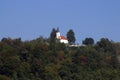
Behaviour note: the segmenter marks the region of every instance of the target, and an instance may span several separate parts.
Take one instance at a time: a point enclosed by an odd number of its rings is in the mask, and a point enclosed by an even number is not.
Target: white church
[[[56,37],[60,42],[61,43],[68,44],[68,39],[64,36],[62,36],[58,28],[56,32]]]

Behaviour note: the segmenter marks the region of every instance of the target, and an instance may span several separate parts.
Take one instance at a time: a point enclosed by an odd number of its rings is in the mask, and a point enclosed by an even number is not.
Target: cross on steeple
[[[59,29],[59,28],[58,26],[56,32],[60,32]]]

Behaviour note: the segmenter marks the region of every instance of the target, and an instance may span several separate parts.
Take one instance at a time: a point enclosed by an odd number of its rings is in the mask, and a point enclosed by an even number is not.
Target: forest
[[[22,41],[21,38],[13,39],[9,38],[5,38],[1,39],[0,44],[0,80],[120,80],[120,43],[114,42],[106,38],[102,38],[97,42],[93,44],[88,44],[87,42],[86,46],[74,47],[70,47],[67,45],[62,43],[56,42],[51,42],[49,38],[40,37],[33,40],[27,41]],[[86,40],[82,42],[85,44],[87,39],[86,37]]]

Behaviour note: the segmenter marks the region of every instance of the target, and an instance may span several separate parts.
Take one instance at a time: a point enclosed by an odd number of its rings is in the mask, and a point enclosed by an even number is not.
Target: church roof
[[[60,39],[65,40],[69,40],[64,36],[60,36]]]

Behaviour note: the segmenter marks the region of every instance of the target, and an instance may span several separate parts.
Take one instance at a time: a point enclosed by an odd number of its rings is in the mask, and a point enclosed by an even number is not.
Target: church
[[[64,36],[62,36],[58,28],[56,32],[56,37],[60,42],[61,43],[68,44],[68,39]]]

